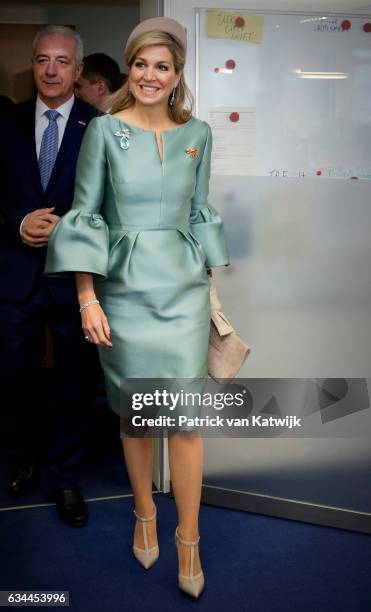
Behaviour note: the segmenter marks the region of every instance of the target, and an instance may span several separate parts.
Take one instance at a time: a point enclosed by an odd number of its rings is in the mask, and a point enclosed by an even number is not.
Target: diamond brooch
[[[125,130],[115,131],[114,135],[120,138],[120,146],[123,150],[127,150],[129,147],[130,131],[126,129]]]

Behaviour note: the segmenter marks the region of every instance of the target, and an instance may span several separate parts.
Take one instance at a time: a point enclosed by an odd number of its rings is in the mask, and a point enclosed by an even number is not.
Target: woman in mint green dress
[[[183,73],[186,49],[186,34],[181,25],[169,18],[144,20],[131,34],[126,47],[125,58],[130,69],[128,81],[117,96],[110,114],[92,120],[87,129],[79,156],[73,206],[57,225],[50,240],[46,268],[47,273],[75,272],[85,338],[97,344],[106,382],[108,400],[112,409],[120,413],[120,384],[126,378],[161,379],[199,379],[207,376],[208,341],[210,325],[210,309],[208,269],[229,264],[221,218],[207,202],[209,185],[212,138],[208,124],[193,117],[184,105],[188,92]],[[205,585],[198,552],[198,518],[202,478],[202,440],[199,435],[174,432],[169,435],[169,463],[178,516],[176,535],[179,565],[178,583],[181,589],[193,597],[198,597]],[[121,435],[126,464],[134,493],[136,522],[133,547],[134,556],[147,570],[159,557],[156,529],[156,511],[152,496],[152,438]]]

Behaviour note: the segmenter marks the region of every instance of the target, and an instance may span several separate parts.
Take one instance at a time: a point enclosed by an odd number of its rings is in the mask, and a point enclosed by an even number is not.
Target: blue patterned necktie
[[[38,161],[42,186],[45,192],[49,181],[58,152],[58,128],[57,119],[61,114],[55,110],[48,110],[43,114],[48,118],[49,123],[43,134]]]

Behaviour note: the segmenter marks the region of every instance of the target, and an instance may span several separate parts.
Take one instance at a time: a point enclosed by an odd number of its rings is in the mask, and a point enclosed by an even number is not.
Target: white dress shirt
[[[35,118],[35,136],[37,159],[39,156],[43,133],[50,123],[44,113],[50,109],[38,96],[36,101]],[[66,125],[74,102],[74,95],[72,95],[70,99],[58,108],[52,109],[59,112],[61,115],[57,118],[58,132],[58,150],[59,150],[63,137]]]

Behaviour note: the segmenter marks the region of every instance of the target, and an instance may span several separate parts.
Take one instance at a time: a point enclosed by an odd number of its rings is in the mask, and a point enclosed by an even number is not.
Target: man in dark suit
[[[72,204],[76,163],[81,141],[88,123],[98,112],[91,106],[73,96],[74,83],[81,73],[83,52],[81,39],[73,30],[59,26],[47,26],[35,36],[33,52],[33,73],[38,94],[36,99],[17,104],[1,127],[0,162],[0,375],[7,382],[7,406],[18,419],[17,438],[20,462],[9,483],[9,494],[17,497],[34,487],[38,480],[42,464],[45,460],[53,495],[61,518],[70,526],[83,526],[87,519],[87,508],[78,487],[79,465],[83,450],[84,433],[87,422],[87,410],[94,397],[99,369],[95,347],[84,341],[74,278],[47,278],[43,273],[48,240],[55,225]],[[51,380],[48,388],[40,374],[45,348],[45,335],[48,327],[53,341],[53,364]],[[44,399],[48,399],[48,411],[40,423],[39,408]],[[47,448],[43,456],[44,439],[47,438]]]

